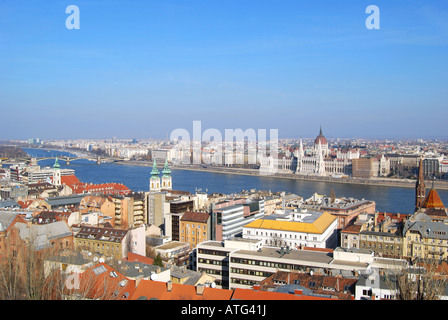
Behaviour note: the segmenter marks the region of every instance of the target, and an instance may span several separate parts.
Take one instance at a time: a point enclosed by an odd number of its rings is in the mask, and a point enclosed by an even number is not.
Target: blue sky
[[[202,120],[202,128],[233,129],[278,129],[280,137],[315,137],[321,124],[327,137],[404,138],[447,137],[448,101],[448,4],[444,1],[383,1],[343,0],[337,1],[259,0],[221,1],[199,0],[120,1],[2,0],[0,4],[0,106],[2,121],[0,137],[7,139],[38,137],[43,139],[60,138],[165,138],[177,127],[191,131],[193,120]],[[365,25],[367,5],[376,4],[380,10],[380,30],[368,30]],[[69,30],[65,27],[66,7],[73,4],[80,9],[80,30]]]

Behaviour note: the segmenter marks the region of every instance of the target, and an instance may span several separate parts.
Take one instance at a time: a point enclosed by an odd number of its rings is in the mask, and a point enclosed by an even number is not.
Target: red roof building
[[[84,183],[81,183],[70,186],[74,194],[92,193],[96,193],[108,195],[127,195],[131,193],[130,189],[124,185],[120,183],[108,183],[100,184]]]

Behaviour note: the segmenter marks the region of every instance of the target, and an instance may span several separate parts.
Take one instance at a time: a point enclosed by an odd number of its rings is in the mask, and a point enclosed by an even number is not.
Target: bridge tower
[[[101,164],[101,159],[98,155],[97,159],[97,163],[98,165]]]
[[[68,155],[66,158],[66,165],[70,165],[70,158]]]

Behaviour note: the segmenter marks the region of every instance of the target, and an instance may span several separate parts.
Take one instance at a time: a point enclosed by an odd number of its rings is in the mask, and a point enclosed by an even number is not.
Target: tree
[[[395,300],[438,300],[440,296],[443,292],[447,284],[447,276],[438,272],[438,264],[435,260],[424,259],[426,260],[404,268],[399,272],[390,272],[386,274],[386,284],[395,291]]]
[[[57,274],[45,272],[45,259],[59,250],[52,247],[38,250],[34,246],[34,239],[28,239],[24,242],[20,237],[17,229],[13,228],[5,238],[4,245],[7,249],[0,258],[0,299],[13,300],[46,300],[61,296],[62,280]]]
[[[162,257],[161,259],[160,253],[158,253],[154,260],[153,265],[156,265],[160,267],[164,267]]]

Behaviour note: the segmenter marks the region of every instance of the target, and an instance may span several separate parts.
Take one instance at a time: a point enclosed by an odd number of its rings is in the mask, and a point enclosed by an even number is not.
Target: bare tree
[[[53,254],[58,250],[54,248],[47,248],[40,250],[35,249],[33,238],[26,241],[21,240],[16,229],[13,229],[5,239],[5,245],[8,249],[4,251],[4,253],[0,260],[0,298],[5,299],[16,300],[21,299],[38,300],[47,299],[56,293],[60,283],[55,282],[58,278],[52,274],[50,277],[46,276],[44,270],[44,260],[51,254]]]
[[[425,259],[411,266],[402,269],[401,272],[390,272],[386,274],[386,283],[391,290],[395,291],[394,296],[396,300],[438,300],[443,292],[447,284],[447,276],[438,272],[438,264],[435,260]]]

